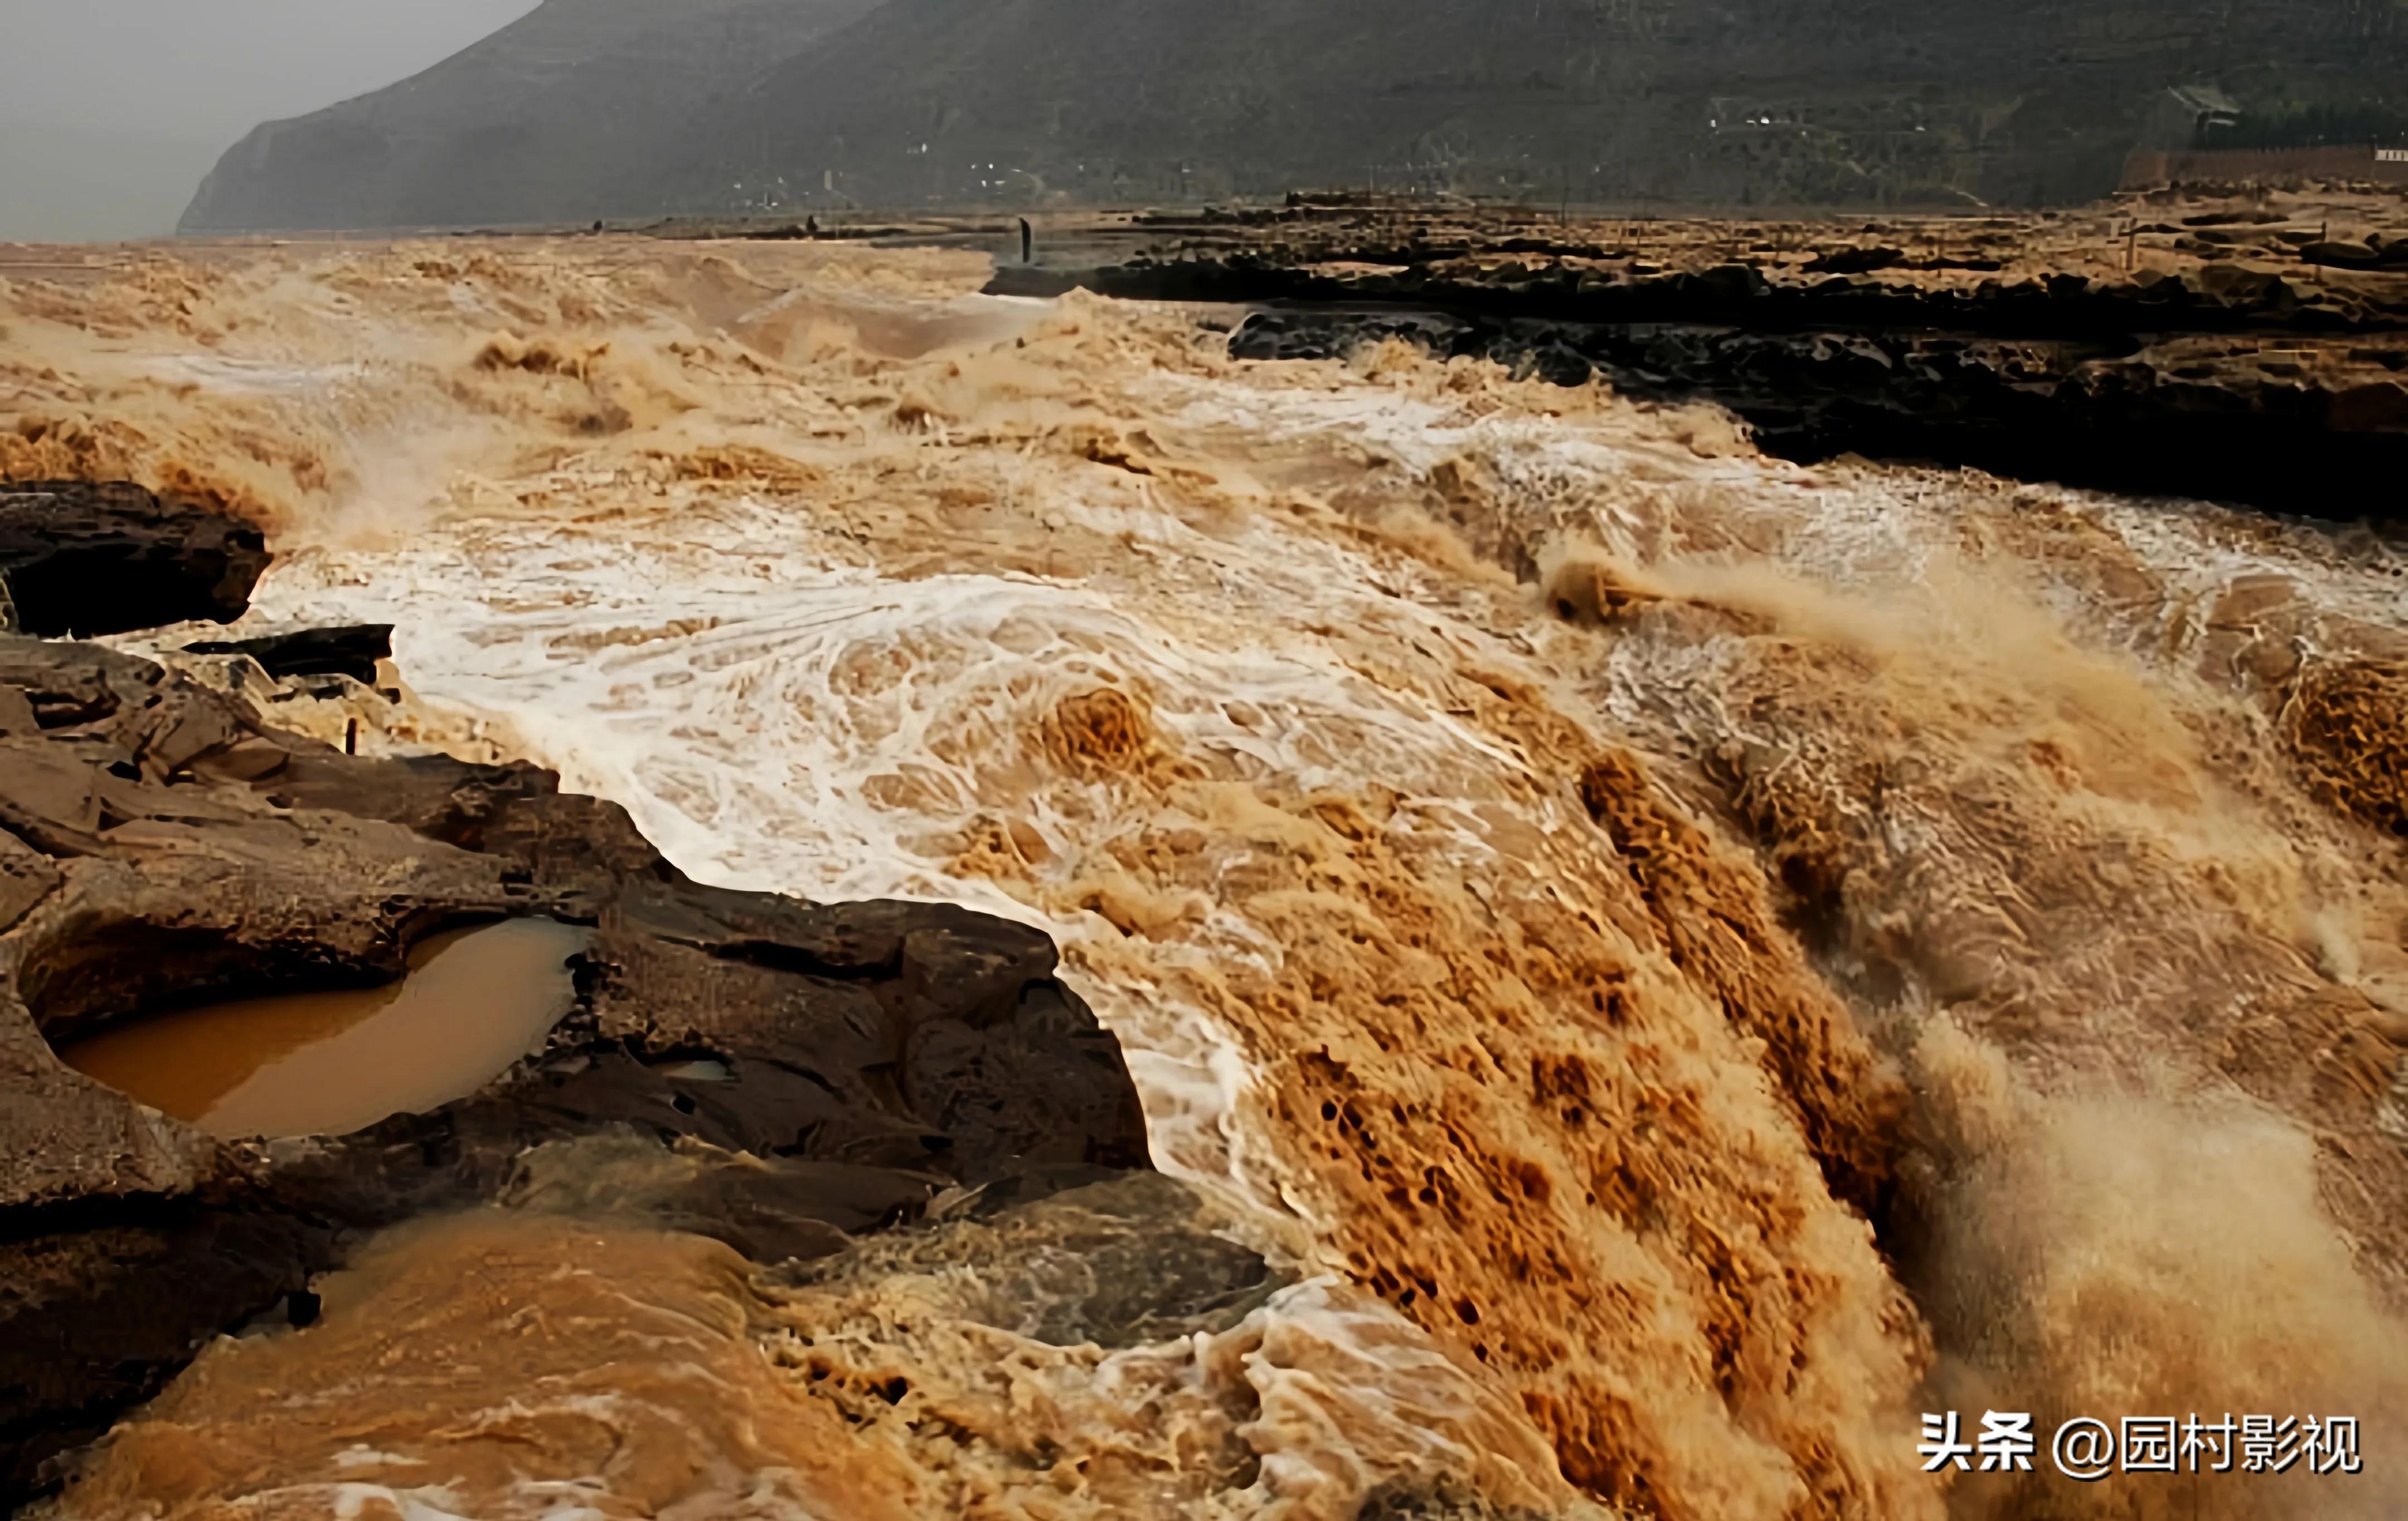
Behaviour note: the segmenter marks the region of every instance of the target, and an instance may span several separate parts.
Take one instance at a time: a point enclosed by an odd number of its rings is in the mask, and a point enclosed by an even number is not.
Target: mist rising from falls
[[[951,1301],[897,1313],[869,1287],[816,1285],[805,1309],[692,1241],[599,1223],[578,1294],[651,1285],[612,1337],[653,1313],[702,1327],[680,1395],[710,1463],[611,1494],[629,1506],[822,1505],[867,1484],[910,1514],[1348,1514],[1384,1485],[1569,1514],[1579,1492],[1672,1517],[2295,1514],[2308,1479],[1942,1485],[1917,1471],[1917,1413],[2357,1414],[2372,1434],[2399,1429],[2404,1126],[2394,1095],[2408,909],[2379,794],[2316,778],[2381,774],[2349,721],[2300,729],[2301,692],[2372,710],[2407,644],[2399,557],[2382,545],[1985,481],[1763,461],[1719,412],[1654,409],[1386,348],[1343,365],[1238,366],[1188,314],[1074,297],[1051,307],[968,297],[983,267],[959,255],[596,242],[244,252],[131,264],[89,287],[7,290],[10,471],[117,473],[213,491],[268,524],[280,553],[249,624],[391,622],[410,701],[278,716],[481,757],[523,755],[629,808],[649,838],[698,879],[819,897],[944,897],[1046,926],[1142,1086],[1156,1157],[1300,1282],[1241,1330],[1073,1358]],[[538,1514],[466,1428],[408,1424],[464,1374],[436,1359],[404,1380],[344,1383],[323,1417],[404,1432],[438,1511]],[[308,1333],[206,1361],[166,1402],[194,1430],[244,1412],[294,1506],[324,1505],[348,1459],[258,1414],[252,1389],[307,1382]],[[372,1338],[409,1283],[469,1257],[496,1263],[495,1324],[552,1296],[513,1219],[391,1241],[329,1309],[330,1331]],[[88,1492],[156,1498],[176,1514],[254,1491],[256,1460],[131,1438],[100,1456]],[[2364,1479],[2313,1491],[2321,1514],[2388,1514],[2408,1481],[2378,1438]],[[1024,1470],[1085,1432],[1090,1460],[1035,1499]],[[916,1389],[865,1440],[855,1392],[896,1376]],[[722,1429],[729,1386],[793,1425]],[[582,1439],[561,1441],[552,1479],[581,1483]]]

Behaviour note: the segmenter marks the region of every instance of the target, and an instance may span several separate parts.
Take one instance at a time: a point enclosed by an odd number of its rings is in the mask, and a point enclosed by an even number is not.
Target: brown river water
[[[387,987],[264,997],[179,1011],[114,1026],[60,1051],[68,1066],[222,1138],[340,1135],[366,1127],[395,1112],[422,1112],[473,1093],[535,1049],[574,1004],[574,984],[566,963],[584,944],[584,932],[553,921],[523,920],[438,936],[415,947],[408,977]]]
[[[2408,1025],[2407,567],[2375,536],[1930,471],[1768,460],[1713,409],[1660,409],[1387,347],[1343,363],[1237,364],[1204,312],[1101,301],[984,299],[985,260],[952,252],[580,240],[128,250],[82,271],[0,282],[0,467],[211,490],[267,525],[280,556],[244,626],[392,622],[405,704],[294,703],[287,721],[373,748],[530,758],[615,801],[695,877],[809,896],[946,898],[1042,926],[1131,1058],[1158,1157],[1297,1280],[1227,1330],[1129,1347],[1058,1346],[1018,1327],[987,1246],[885,1276],[781,1279],[709,1242],[590,1212],[501,1212],[398,1231],[325,1285],[322,1324],[225,1341],[93,1455],[55,1514],[80,1516],[1348,1516],[1405,1481],[1465,1516],[2366,1518],[2408,1513],[2408,1122],[2396,1075]],[[2057,1476],[1920,1472],[1921,1412],[2086,1416],[2356,1415],[2365,1474]]]

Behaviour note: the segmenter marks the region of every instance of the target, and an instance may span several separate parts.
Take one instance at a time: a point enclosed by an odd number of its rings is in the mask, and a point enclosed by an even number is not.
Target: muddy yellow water
[[[574,994],[567,961],[584,944],[585,931],[550,920],[525,919],[440,936],[420,946],[406,979],[383,987],[258,997],[176,1012],[121,1026],[69,1046],[60,1054],[69,1066],[178,1118],[224,1137],[342,1134],[368,1126],[394,1113],[428,1111],[475,1091],[536,1046],[570,1006]]]
[[[1667,1521],[2273,1520],[2408,1515],[2408,1095],[2399,1077],[2408,1011],[2408,561],[2373,537],[1960,475],[1764,458],[1727,415],[1551,387],[1392,347],[1340,362],[1241,365],[1186,311],[1096,300],[983,301],[984,260],[932,251],[595,239],[130,252],[78,281],[0,286],[0,469],[208,488],[269,525],[280,555],[246,626],[390,622],[410,704],[277,710],[328,741],[538,761],[619,804],[682,870],[717,885],[811,897],[946,899],[1042,926],[1130,1057],[1155,1155],[1326,1285],[1220,1348],[1099,1353],[1092,1380],[1039,1348],[951,1332],[882,1286],[731,1330],[812,1400],[847,1377],[910,1382],[884,1417],[918,1517],[1352,1517],[1383,1483],[1454,1484],[1506,1514],[1574,1515],[1577,1495]],[[240,1444],[117,1451],[82,1514],[265,1514],[248,1497],[380,1471],[273,1422],[353,1423],[443,1514],[539,1516],[575,1495],[511,1492],[482,1438],[508,1408],[466,1366],[380,1381],[339,1325],[255,1383],[207,1367],[163,1410]],[[2362,1480],[2196,1475],[1926,1474],[1914,1449],[1923,1412],[2096,1417],[2356,1415],[2370,1435]],[[571,1327],[602,1369],[576,1400],[686,1427],[708,1483],[631,1485],[623,1514],[720,1514],[824,1425],[760,1444],[724,1424],[753,1375],[686,1378],[624,1349],[648,1308],[524,1272],[494,1322]],[[1022,1455],[1085,1451],[1162,1486],[1100,1488]],[[418,1241],[393,1270],[452,1282],[459,1244]],[[257,1391],[325,1390],[297,1414]],[[638,1241],[629,1279],[666,1284]]]
[[[69,1494],[79,1511],[129,1516],[199,1500],[217,1471],[245,1474],[244,1505],[215,1514],[423,1521],[480,1515],[845,1517],[852,1521],[903,1521],[910,1513],[892,1499],[891,1464],[848,1442],[843,1417],[786,1382],[748,1340],[744,1263],[724,1246],[689,1236],[586,1230],[573,1224],[494,1214],[405,1228],[322,1284],[330,1312],[323,1325],[301,1335],[223,1343],[207,1353],[177,1394],[122,1428],[111,1446],[119,1466]]]

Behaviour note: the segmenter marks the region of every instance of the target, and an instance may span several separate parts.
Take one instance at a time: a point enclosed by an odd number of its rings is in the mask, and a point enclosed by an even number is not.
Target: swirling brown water
[[[1132,1055],[1162,1159],[1312,1283],[1220,1341],[1068,1356],[1022,1335],[913,1278],[794,1300],[697,1243],[611,1225],[485,1220],[397,1239],[330,1296],[325,1327],[222,1347],[93,1461],[69,1512],[538,1514],[570,1492],[598,1514],[846,1514],[864,1485],[906,1514],[1344,1514],[1398,1478],[1543,1514],[1598,1500],[1674,1517],[2389,1514],[2403,1502],[2400,1299],[2408,1187],[2395,1077],[2408,998],[2400,841],[2402,562],[2379,540],[1962,477],[1763,461],[1720,413],[1653,409],[1385,350],[1343,365],[1237,366],[1191,313],[1074,298],[1048,308],[973,299],[980,260],[885,251],[678,249],[603,240],[129,254],[74,285],[18,280],[1,297],[10,471],[116,473],[220,494],[273,527],[282,553],[252,621],[392,621],[411,703],[302,715],[381,743],[529,755],[616,800],[696,876],[821,897],[947,897],[1042,923]],[[2232,1410],[2360,1416],[2371,1471],[2339,1480],[1936,1481],[1916,1471],[1920,1410],[2118,1415]],[[509,1377],[474,1353],[511,1324],[551,1339],[524,1376],[624,1412],[609,1439],[557,1431],[494,1459],[485,1422]],[[408,1297],[465,1264],[492,1264],[493,1294],[455,1306]],[[846,1395],[898,1375],[917,1393],[866,1427]],[[674,1425],[691,1466],[655,1471],[644,1443]],[[638,1351],[651,1315],[695,1329]]]

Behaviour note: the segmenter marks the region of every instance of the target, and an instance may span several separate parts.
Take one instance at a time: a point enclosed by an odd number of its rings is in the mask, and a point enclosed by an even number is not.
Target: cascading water
[[[2401,558],[2379,541],[1981,479],[1762,459],[1726,415],[1554,388],[1387,346],[1342,363],[1238,364],[1190,312],[1073,296],[1050,304],[974,298],[984,262],[957,254],[581,241],[144,254],[79,283],[0,290],[11,474],[122,475],[212,495],[268,527],[279,559],[228,639],[300,624],[391,624],[406,701],[297,703],[278,721],[558,768],[568,786],[612,798],[695,877],[813,897],[940,897],[1040,925],[1129,1055],[1158,1160],[1289,1277],[1232,1324],[1170,1341],[1066,1349],[996,1322],[970,1243],[899,1280],[780,1280],[695,1239],[547,1213],[424,1226],[386,1241],[327,1288],[324,1327],[222,1344],[91,1460],[60,1514],[458,1514],[1351,1515],[1400,1484],[1469,1514],[1573,1514],[1598,1501],[1672,1517],[2077,1515],[2385,1515],[2408,1490],[2399,1454],[2373,1443],[2365,1476],[2060,1483],[1919,1472],[1917,1413],[1949,1407],[2108,1417],[2264,1408],[2400,1430],[2407,1126],[2391,1084],[2408,1004],[2400,849],[2370,753],[2408,639]],[[479,1349],[508,1332],[523,1353],[499,1385]],[[170,659],[189,630],[121,641]]]

